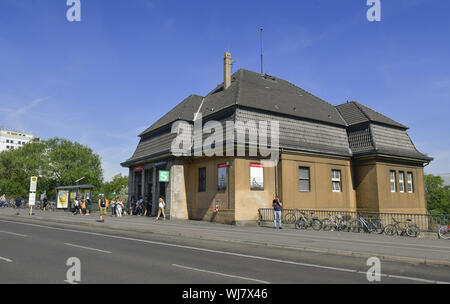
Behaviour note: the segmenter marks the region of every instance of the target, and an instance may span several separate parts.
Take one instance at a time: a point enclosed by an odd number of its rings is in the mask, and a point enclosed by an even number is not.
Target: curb
[[[222,238],[217,238],[206,236],[197,236],[178,232],[174,233],[170,233],[159,231],[156,232],[148,229],[131,229],[127,227],[123,228],[119,228],[103,224],[101,225],[97,225],[93,223],[83,223],[71,221],[66,221],[54,219],[50,219],[41,217],[21,217],[13,215],[6,215],[0,214],[0,219],[7,220],[19,220],[19,222],[31,222],[29,221],[49,222],[59,224],[80,225],[81,223],[85,227],[103,227],[111,230],[133,232],[142,232],[161,235],[213,241],[234,243],[239,244],[264,246],[274,248],[280,248],[299,251],[342,256],[361,258],[369,258],[378,255],[351,251],[319,248],[303,247],[294,247],[272,243],[248,241]],[[419,264],[439,266],[446,266],[450,267],[450,261],[408,257],[385,255],[378,256],[382,261],[407,263],[412,264]]]

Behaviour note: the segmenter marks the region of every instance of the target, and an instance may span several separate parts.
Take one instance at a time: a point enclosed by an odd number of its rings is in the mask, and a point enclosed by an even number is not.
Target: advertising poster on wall
[[[264,190],[264,169],[262,164],[256,163],[251,163],[250,166],[250,182],[251,190]]]
[[[67,209],[68,207],[68,200],[69,192],[64,190],[60,190],[59,192],[58,190],[57,201],[57,208],[60,209]]]
[[[225,163],[221,164],[218,164],[218,190],[221,191],[225,190],[227,187],[227,164]]]

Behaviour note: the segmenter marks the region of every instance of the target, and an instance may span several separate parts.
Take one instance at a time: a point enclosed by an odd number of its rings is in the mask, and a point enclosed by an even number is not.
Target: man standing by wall
[[[281,215],[282,211],[282,203],[278,196],[276,196],[274,201],[273,199],[274,217],[274,229],[278,228],[277,227],[276,223],[278,218],[279,228],[280,229],[282,229]]]

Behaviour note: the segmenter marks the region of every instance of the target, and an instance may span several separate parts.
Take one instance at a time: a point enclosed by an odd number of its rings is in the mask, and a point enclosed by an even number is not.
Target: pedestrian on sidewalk
[[[80,201],[81,207],[81,214],[84,215],[86,214],[86,201],[85,199],[81,199]]]
[[[81,207],[81,203],[79,197],[80,196],[76,196],[74,200],[74,210],[73,215],[77,215],[78,214],[82,215]]]
[[[47,195],[45,194],[44,193],[43,202],[43,209],[42,209],[45,213],[48,203]]]
[[[15,205],[16,215],[20,215],[20,212],[19,211],[22,204],[22,199],[19,197],[18,196],[15,200]]]
[[[102,222],[106,221],[105,220],[105,217],[107,213],[107,202],[105,198],[104,194],[102,194],[101,197],[98,202],[99,207],[100,211],[100,219],[97,221]]]
[[[116,214],[116,200],[114,197],[111,201],[111,215],[113,218]]]
[[[87,194],[85,198],[86,210],[86,215],[90,215],[92,209],[91,204],[91,202],[88,195]]]
[[[2,206],[6,205],[6,194],[3,194],[0,198],[0,207],[4,207]]]
[[[116,206],[116,214],[118,217],[122,217],[122,211],[124,207],[123,201],[119,198],[121,197],[117,197]]]
[[[166,205],[162,197],[160,197],[159,200],[159,207],[157,215],[155,221],[158,220],[159,220],[159,218],[161,214],[162,213],[164,221],[166,219],[164,210]]]
[[[276,223],[278,219],[278,223],[279,229],[282,229],[281,215],[282,213],[282,202],[277,195],[273,201],[274,217],[274,227],[272,228],[276,229],[277,228],[277,224]]]

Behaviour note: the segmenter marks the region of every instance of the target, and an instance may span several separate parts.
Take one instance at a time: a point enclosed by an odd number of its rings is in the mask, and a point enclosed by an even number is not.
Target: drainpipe
[[[278,174],[278,167],[280,159],[281,153],[279,150],[278,160],[275,166],[275,195],[279,195],[279,191]]]

